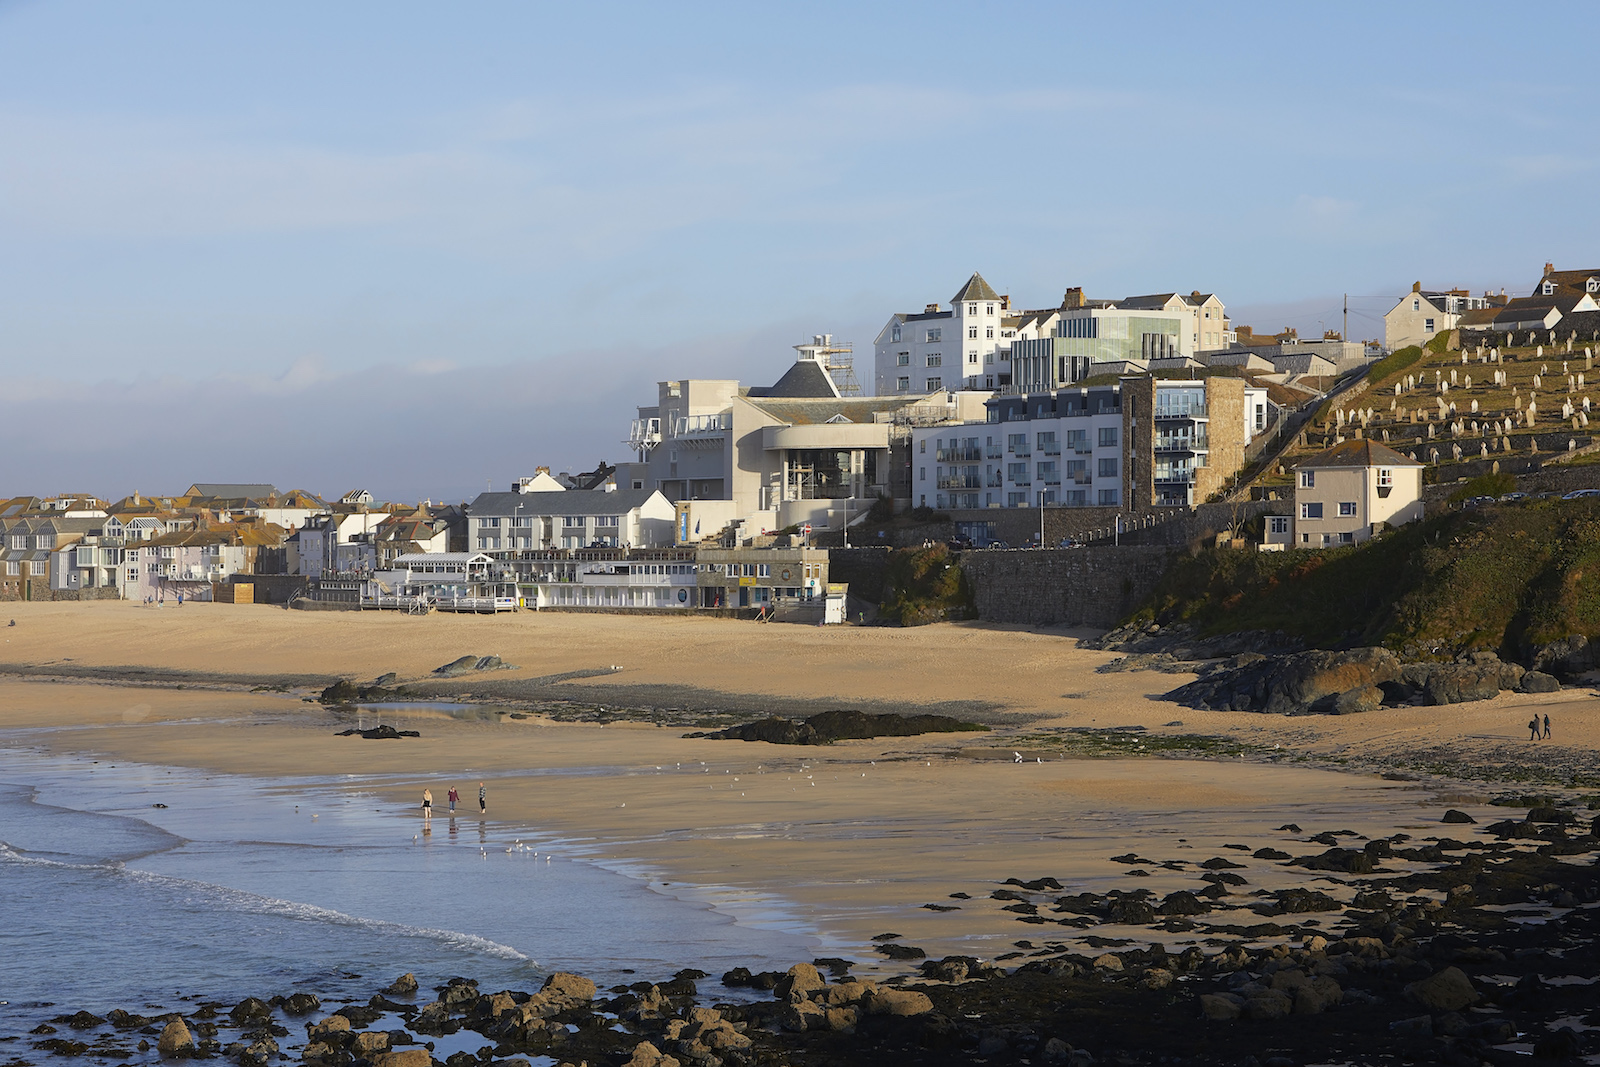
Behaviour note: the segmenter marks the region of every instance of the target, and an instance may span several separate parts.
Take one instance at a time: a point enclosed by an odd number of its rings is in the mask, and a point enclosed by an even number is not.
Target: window
[[[967,335],[969,339],[978,339],[978,326],[969,326]]]
[[[926,446],[928,439],[924,438],[919,441],[919,453],[925,454],[927,450]]]
[[[897,378],[897,392],[908,392],[910,387],[910,377],[902,376]]]
[[[929,353],[924,360],[927,367],[938,367],[942,365],[942,354],[938,353]]]
[[[1060,449],[1057,444],[1057,434],[1053,431],[1048,432],[1040,432],[1037,436],[1037,449],[1046,454],[1059,454]]]
[[[1356,506],[1356,502],[1339,502],[1339,515],[1342,517],[1354,517],[1357,513]]]
[[[942,378],[938,377],[930,377],[925,380],[925,391],[931,393],[942,389]]]
[[[1301,504],[1301,510],[1300,517],[1304,520],[1323,519],[1323,504],[1320,502],[1307,502]]]
[[[8,576],[20,576],[20,563],[11,561],[6,563],[6,572]],[[136,580],[136,571],[132,572],[135,577],[129,580]]]
[[[1287,534],[1289,531],[1289,516],[1271,516],[1269,519],[1269,532],[1278,535]]]
[[[1301,471],[1299,483],[1300,488],[1315,488],[1314,471]]]
[[[1099,506],[1116,506],[1118,502],[1118,491],[1114,489],[1099,489],[1097,496],[1097,502]]]
[[[1543,283],[1542,290],[1542,294],[1547,296],[1554,295],[1554,283],[1547,281]]]
[[[967,363],[976,365],[978,361],[978,354],[977,350],[969,350],[967,356]]]
[[[1028,464],[1024,462],[1015,462],[1007,464],[1007,479],[1018,484],[1026,484],[1030,482]]]
[[[1017,507],[1021,506],[1027,502],[1027,494],[1024,492],[1007,492],[1007,507]]]
[[[1114,457],[1100,458],[1097,463],[1097,467],[1096,476],[1102,478],[1115,478],[1118,474],[1118,459]]]
[[[898,353],[896,359],[896,366],[910,366],[910,354],[908,351]]]
[[[987,304],[985,310],[985,314],[991,316],[995,314],[994,304]]]
[[[902,329],[901,324],[895,323],[891,328],[891,342],[899,342],[902,338]]]
[[[918,481],[926,481],[926,467],[919,467],[919,472]]]
[[[925,334],[925,342],[933,343],[941,341],[942,337],[942,328],[928,328]]]
[[[1425,332],[1430,333],[1435,331],[1435,319],[1430,317],[1425,319]]]
[[[1394,482],[1392,469],[1379,469],[1377,472],[1377,485],[1381,488],[1389,488],[1393,486]]]
[[[1098,443],[1099,447],[1115,447],[1118,443],[1118,428],[1113,426],[1111,427],[1101,427],[1098,431]]]
[[[994,339],[994,329],[991,325],[991,327],[986,327],[986,339]]]
[[[977,305],[974,303],[968,305],[968,314],[973,316],[977,315]]]
[[[1028,441],[1027,434],[1021,433],[1019,434],[1010,434],[1007,438],[1007,451],[1015,454],[1024,455],[1028,455]]]
[[[1413,311],[1420,311],[1420,299],[1413,299]]]
[[[985,354],[984,361],[986,365],[992,365],[995,361],[995,353],[991,351]]]
[[[1340,542],[1348,544],[1354,543],[1355,537],[1354,532],[1344,532],[1339,535]]]

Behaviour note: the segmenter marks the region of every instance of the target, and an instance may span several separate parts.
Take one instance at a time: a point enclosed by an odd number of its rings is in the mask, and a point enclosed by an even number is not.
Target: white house
[[[675,510],[671,502],[657,489],[619,489],[611,482],[605,488],[586,490],[487,492],[479,495],[468,507],[468,546],[472,551],[497,553],[549,549],[575,549],[598,545],[610,547],[662,547],[672,544]]]
[[[1294,467],[1296,479],[1295,508],[1293,516],[1269,516],[1264,547],[1322,548],[1365,541],[1386,526],[1397,526],[1424,518],[1422,495],[1422,464],[1370,439],[1351,439],[1300,462]]]
[[[1011,383],[1010,343],[1017,334],[1018,324],[1006,325],[1010,300],[998,293],[976,272],[953,297],[947,309],[930,302],[921,313],[899,313],[892,316],[874,340],[873,394],[879,396],[926,394],[943,390],[994,389]]]

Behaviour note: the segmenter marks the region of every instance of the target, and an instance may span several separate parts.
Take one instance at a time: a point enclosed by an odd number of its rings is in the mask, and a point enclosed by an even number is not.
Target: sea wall
[[[961,563],[972,589],[979,618],[985,621],[1108,628],[1133,611],[1165,572],[1174,549],[1163,545],[1147,546],[1094,546],[1076,549],[978,551],[962,553]]]

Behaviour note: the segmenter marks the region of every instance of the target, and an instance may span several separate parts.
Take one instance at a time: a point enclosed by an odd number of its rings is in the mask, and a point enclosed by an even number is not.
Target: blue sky
[[[1221,294],[1237,323],[1337,327],[1341,293],[1352,293],[1352,335],[1380,336],[1382,311],[1412,282],[1527,291],[1547,259],[1569,268],[1600,263],[1589,189],[1600,157],[1586,6],[1179,4],[410,4],[0,3],[0,440],[0,493],[178,491],[194,480],[264,480],[330,494],[361,484],[390,499],[459,499],[544,464],[567,470],[623,458],[627,421],[658,379],[695,376],[771,382],[810,333],[829,330],[865,351],[888,314],[947,299],[974,269],[1026,307],[1052,305],[1071,284],[1100,296],[1196,288]]]

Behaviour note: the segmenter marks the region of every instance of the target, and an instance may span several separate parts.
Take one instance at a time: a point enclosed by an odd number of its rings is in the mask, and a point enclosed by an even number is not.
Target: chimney
[[[1420,281],[1414,282],[1412,292],[1420,292]]]
[[[1546,276],[1554,272],[1554,267],[1552,262],[1547,262],[1544,268],[1544,272]]]
[[[1084,307],[1086,302],[1084,296],[1082,287],[1075,287],[1066,289],[1063,299],[1062,308],[1079,308]]]
[[[1194,302],[1199,303],[1201,299],[1202,295],[1199,290],[1195,289],[1191,294],[1191,298]]]
[[[1010,296],[1008,294],[1000,296],[1000,305],[1003,310],[1009,310],[1010,306]]]

